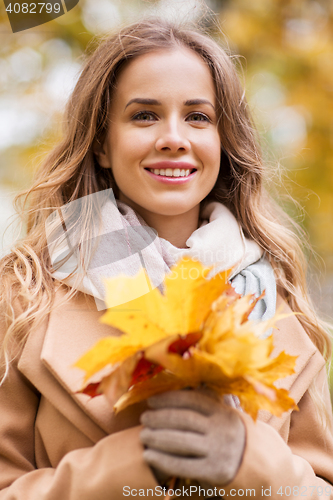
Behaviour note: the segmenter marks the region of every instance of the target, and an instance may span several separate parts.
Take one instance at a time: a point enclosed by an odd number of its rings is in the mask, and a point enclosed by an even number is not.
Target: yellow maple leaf
[[[125,298],[138,295],[139,288],[146,277],[143,270],[135,277],[117,277],[107,281],[106,305],[123,302],[123,307],[110,308],[100,320],[123,331],[123,336],[102,339],[74,365],[86,371],[85,382],[109,365],[111,373],[102,377],[101,383],[95,387],[90,385],[83,392],[93,395],[102,391],[114,405],[115,411],[120,411],[129,405],[161,392],[188,387],[197,387],[203,384],[221,394],[232,394],[238,396],[242,408],[256,420],[259,409],[265,409],[278,416],[296,406],[286,390],[275,388],[276,381],[294,373],[296,358],[283,352],[272,359],[273,343],[272,335],[263,340],[260,336],[286,315],[277,315],[269,321],[252,322],[247,318],[261,296],[255,300],[253,294],[242,297],[235,293],[227,279],[230,274],[230,270],[217,274],[211,279],[207,278],[211,268],[204,268],[200,262],[182,258],[164,280],[165,291],[163,295],[158,289],[150,289],[146,294],[129,301]]]
[[[109,308],[114,304],[116,299],[127,306],[120,308],[110,308],[101,319],[103,323],[112,325],[129,334],[133,333],[133,326],[137,332],[143,332],[147,337],[151,335],[162,338],[167,335],[182,334],[198,331],[210,311],[211,304],[227,289],[231,287],[227,280],[231,270],[227,270],[217,274],[211,279],[206,278],[212,268],[205,268],[199,261],[183,258],[172,268],[172,272],[165,277],[165,293],[163,294],[156,288],[128,302],[127,288],[135,289],[135,283],[142,284],[142,276],[146,274],[144,268],[134,277],[122,276],[106,280],[106,304]],[[144,331],[149,327],[149,332]]]
[[[169,340],[165,339],[147,348],[144,356],[154,364],[159,364],[181,379],[186,381],[187,385],[196,387],[203,383],[221,394],[231,394],[238,395],[243,408],[255,419],[259,409],[268,409],[272,414],[280,416],[284,411],[296,407],[293,401],[284,390],[275,388],[274,383],[278,380],[294,373],[296,357],[290,356],[283,352],[276,358],[271,357],[273,349],[273,340],[272,336],[262,339],[257,336],[273,326],[277,319],[280,319],[286,315],[277,315],[269,321],[259,323],[247,320],[248,312],[252,310],[251,296],[236,298],[223,295],[215,303],[209,316],[202,329],[203,334],[196,346],[189,347],[187,359],[185,359],[169,351]]]
[[[156,287],[143,295],[128,302],[128,296],[135,296],[142,288],[143,278],[147,275],[143,269],[134,277],[122,276],[105,280],[107,292],[105,301],[108,307],[116,302],[126,304],[121,307],[109,308],[99,321],[114,326],[126,334],[119,337],[110,337],[102,339],[90,350],[77,361],[74,366],[86,372],[85,381],[108,365],[119,363],[132,356],[138,351],[143,351],[149,346],[168,336],[181,335],[199,331],[210,310],[211,303],[230,287],[227,281],[230,270],[221,272],[208,281],[207,276],[211,268],[205,268],[198,261],[183,259],[172,269],[172,273],[165,278],[165,292],[164,296]]]

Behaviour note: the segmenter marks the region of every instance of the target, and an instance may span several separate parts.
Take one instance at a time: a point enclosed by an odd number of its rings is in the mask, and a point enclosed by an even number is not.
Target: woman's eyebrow
[[[155,99],[145,98],[132,98],[126,105],[124,109],[125,110],[130,104],[135,103],[146,105],[161,105],[163,104],[159,101]],[[190,99],[192,100],[188,100],[183,103],[186,106],[190,106],[203,104],[207,104],[210,105],[215,111],[215,107],[209,100],[203,99]]]
[[[203,104],[207,104],[210,105],[215,111],[215,107],[209,100],[203,99],[191,99],[193,100],[188,100],[184,102],[185,107],[186,106],[190,106]]]
[[[135,103],[146,105],[161,105],[161,102],[157,101],[156,99],[144,98],[133,98],[127,103],[124,109],[125,110],[130,104]]]

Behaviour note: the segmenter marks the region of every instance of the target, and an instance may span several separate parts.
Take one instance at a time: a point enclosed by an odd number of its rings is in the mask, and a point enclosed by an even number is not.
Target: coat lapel
[[[118,331],[107,325],[100,323],[99,319],[103,313],[98,311],[93,299],[82,293],[76,298],[57,307],[53,310],[48,319],[38,330],[31,332],[23,351],[18,368],[52,404],[94,442],[111,433],[139,424],[139,416],[146,405],[142,403],[127,409],[117,415],[113,413],[111,406],[103,395],[92,398],[83,394],[78,394],[77,391],[82,388],[84,372],[72,366],[81,355],[91,347],[101,338],[111,335],[119,335]],[[64,294],[60,291],[57,294],[56,307]]]

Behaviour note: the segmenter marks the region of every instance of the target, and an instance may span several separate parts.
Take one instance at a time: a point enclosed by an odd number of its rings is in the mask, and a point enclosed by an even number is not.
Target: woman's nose
[[[185,152],[190,150],[191,146],[190,142],[186,136],[185,131],[180,124],[174,122],[172,123],[166,123],[160,128],[159,133],[155,146],[157,151],[168,151],[174,153],[179,151],[183,151]]]

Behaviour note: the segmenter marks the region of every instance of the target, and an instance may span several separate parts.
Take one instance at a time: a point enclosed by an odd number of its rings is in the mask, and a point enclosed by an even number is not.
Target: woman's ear
[[[97,139],[93,142],[93,152],[99,164],[102,168],[111,168],[111,165],[109,155],[105,146],[105,142],[101,144]]]

